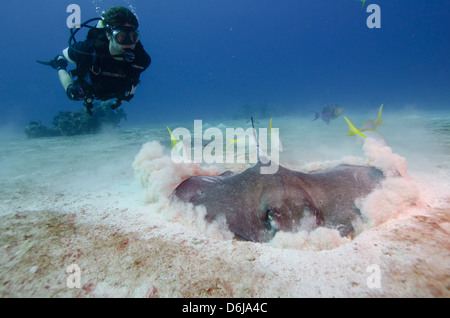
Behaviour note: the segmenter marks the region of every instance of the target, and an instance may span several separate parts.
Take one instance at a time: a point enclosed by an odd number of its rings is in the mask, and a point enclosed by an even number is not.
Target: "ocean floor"
[[[305,172],[329,168],[341,163],[375,165],[387,175],[380,188],[358,202],[363,218],[354,239],[340,237],[335,230],[319,228],[311,232],[280,233],[268,244],[238,241],[225,229],[204,222],[201,211],[190,206],[169,202],[168,195],[183,179],[192,175],[220,173],[227,169],[239,172],[246,168],[246,164],[174,164],[170,156],[170,137],[166,126],[128,127],[95,135],[34,139],[3,129],[0,133],[0,219],[0,297],[450,297],[450,113],[384,112],[385,125],[377,129],[386,139],[388,147],[371,142],[359,143],[355,136],[345,136],[349,128],[341,117],[328,124],[302,117],[273,118],[272,126],[277,128],[284,147],[279,159],[283,166]],[[248,127],[244,121],[203,122],[204,131],[208,127]],[[358,128],[368,119],[377,117],[375,108],[371,113],[347,115]],[[193,122],[170,124],[171,131],[180,126],[193,131]],[[269,119],[260,119],[259,127],[269,127]]]

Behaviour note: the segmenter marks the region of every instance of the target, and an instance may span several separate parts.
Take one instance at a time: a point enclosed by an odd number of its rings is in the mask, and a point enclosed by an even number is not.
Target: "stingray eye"
[[[266,213],[264,220],[264,225],[267,230],[271,230],[272,229],[273,217],[273,213],[271,208],[267,206]]]
[[[271,207],[267,207],[266,211],[266,215],[264,221],[264,225],[267,230],[274,230],[276,231],[277,229],[275,217],[276,214]]]

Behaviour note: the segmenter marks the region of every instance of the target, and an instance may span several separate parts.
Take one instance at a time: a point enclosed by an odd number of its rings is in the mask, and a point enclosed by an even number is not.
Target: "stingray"
[[[355,206],[355,199],[367,196],[374,189],[384,177],[381,171],[373,167],[350,165],[340,165],[328,170],[311,173],[304,173],[288,169],[280,166],[277,172],[272,174],[261,174],[263,164],[259,162],[255,166],[240,173],[235,173],[228,171],[218,176],[194,176],[187,179],[177,186],[171,195],[172,199],[191,203],[197,206],[204,206],[207,212],[205,218],[209,223],[224,217],[229,229],[237,237],[246,241],[261,242],[266,242],[271,240],[277,231],[294,232],[306,227],[313,228],[320,226],[338,230],[341,236],[352,236],[354,232],[353,222],[360,218],[360,212]]]

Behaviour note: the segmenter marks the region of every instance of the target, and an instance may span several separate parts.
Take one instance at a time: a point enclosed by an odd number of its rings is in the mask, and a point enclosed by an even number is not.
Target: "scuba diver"
[[[151,58],[144,49],[139,39],[138,24],[137,17],[128,9],[117,5],[102,13],[101,18],[94,18],[84,22],[76,31],[72,29],[68,47],[63,51],[63,55],[59,55],[48,62],[36,61],[42,64],[48,65],[57,70],[60,81],[70,100],[83,101],[88,114],[92,115],[93,102],[95,99],[104,101],[115,98],[115,102],[111,105],[111,109],[117,109],[123,101],[129,101],[133,98],[141,73],[147,69],[151,62]],[[83,27],[90,28],[86,40],[77,42],[74,36]],[[68,62],[76,66],[75,70],[67,71]],[[93,21],[98,21],[96,28],[89,25]]]

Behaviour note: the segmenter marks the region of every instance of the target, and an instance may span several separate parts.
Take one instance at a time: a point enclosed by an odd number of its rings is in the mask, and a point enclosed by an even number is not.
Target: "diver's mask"
[[[112,29],[111,33],[114,39],[118,44],[123,45],[134,45],[139,41],[140,35],[139,37],[139,33],[134,27],[124,26],[119,26]]]

